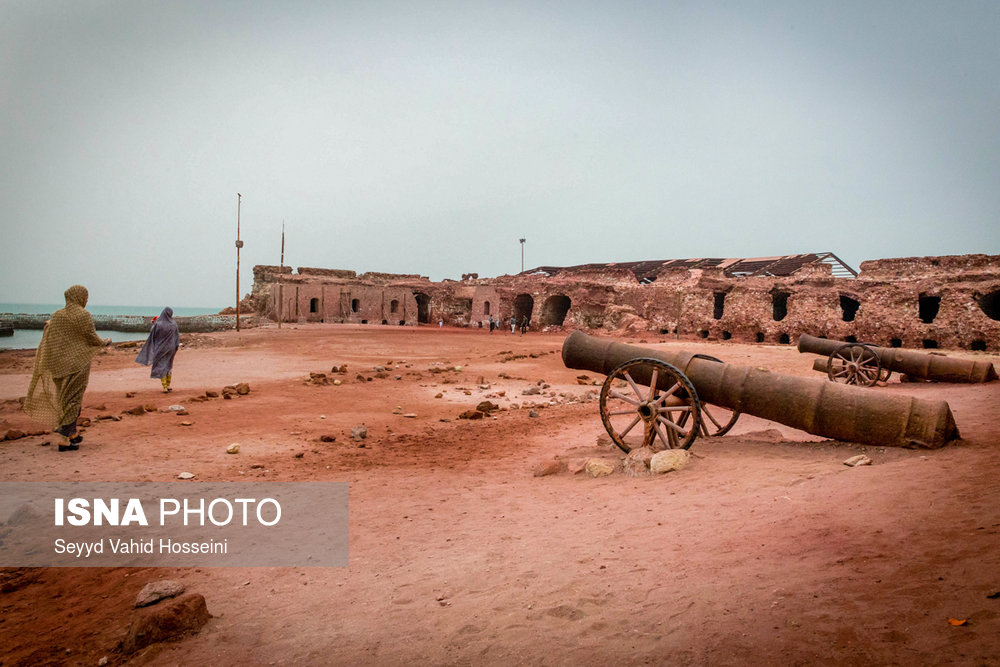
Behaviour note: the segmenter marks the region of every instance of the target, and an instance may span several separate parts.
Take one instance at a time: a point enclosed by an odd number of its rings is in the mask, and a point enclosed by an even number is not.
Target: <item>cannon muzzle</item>
[[[562,350],[562,359],[568,368],[608,374],[620,364],[641,357],[656,359],[675,366],[688,377],[702,401],[770,420],[822,437],[871,445],[936,448],[958,438],[959,433],[947,402],[870,392],[863,389],[815,379],[784,375],[765,370],[710,361],[684,351],[663,351],[624,344],[575,331],[566,338]]]
[[[930,381],[960,383],[984,383],[998,380],[998,375],[992,363],[985,361],[970,361],[946,356],[896,348],[886,348],[867,345],[878,355],[882,368],[917,378]],[[798,338],[798,351],[828,356],[847,343],[843,341],[819,338],[803,334]]]

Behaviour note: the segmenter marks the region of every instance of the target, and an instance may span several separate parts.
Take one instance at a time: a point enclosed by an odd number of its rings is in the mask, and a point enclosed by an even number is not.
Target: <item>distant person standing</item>
[[[98,337],[92,316],[85,309],[89,296],[87,288],[75,284],[64,292],[66,307],[55,312],[45,325],[41,341],[37,349],[32,376],[23,407],[24,411],[33,419],[48,426],[61,436],[59,452],[78,450],[82,436],[77,433],[77,422],[81,412],[83,396],[88,385],[92,359],[100,348],[110,344],[111,340]]]
[[[164,394],[171,391],[172,367],[175,355],[179,345],[179,329],[173,318],[172,308],[166,306],[158,317],[154,318],[152,328],[145,344],[136,358],[135,362],[145,365],[151,365],[150,377],[160,379]]]
[[[513,335],[516,331],[517,326],[517,322],[516,315],[512,315],[509,322],[510,324],[510,331]]]
[[[523,315],[521,322],[521,333],[522,335],[526,333],[528,328],[529,322],[528,315]]]
[[[491,315],[489,319],[489,333],[491,333],[492,334],[495,328],[496,324],[494,319],[492,315]]]

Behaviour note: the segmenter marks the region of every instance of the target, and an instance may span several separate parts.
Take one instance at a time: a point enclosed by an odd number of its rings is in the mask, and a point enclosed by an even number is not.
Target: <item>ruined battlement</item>
[[[883,259],[864,262],[857,273],[830,253],[767,258],[674,260],[537,268],[518,274],[484,279],[465,274],[462,281],[432,282],[422,276],[311,269],[297,276],[268,270],[275,267],[256,267],[252,300],[258,313],[275,320],[410,325],[441,322],[456,326],[484,326],[491,317],[504,321],[528,319],[532,328],[565,327],[640,335],[644,333],[747,342],[790,344],[801,334],[872,343],[885,347],[950,348],[997,351],[1000,347],[1000,255],[971,255]]]

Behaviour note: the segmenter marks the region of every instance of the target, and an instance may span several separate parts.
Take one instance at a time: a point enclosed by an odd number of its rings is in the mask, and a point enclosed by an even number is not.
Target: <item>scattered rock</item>
[[[22,438],[26,436],[25,432],[17,429],[9,429],[5,434],[3,440],[14,440]]]
[[[650,470],[650,462],[655,453],[651,448],[647,447],[635,448],[626,456],[623,468],[626,476],[644,476],[649,474]]]
[[[340,379],[336,379],[333,381],[333,385],[336,386],[340,386],[342,385],[342,381]]]
[[[538,418],[540,415],[536,410],[532,409],[529,412],[529,418]]]
[[[205,397],[210,398],[218,398],[219,396],[219,392],[209,390],[205,392]]]
[[[167,640],[178,638],[190,633],[196,632],[211,619],[204,597],[196,593],[190,593],[153,607],[143,609],[134,617],[127,634],[121,645],[124,655],[130,655],[149,645]]]
[[[351,432],[352,437],[355,441],[359,441],[364,440],[367,436],[367,430],[366,426],[362,425],[360,426],[352,427]]]
[[[192,422],[188,421],[183,421],[178,425],[183,426],[192,426],[193,424]]]
[[[336,436],[332,435],[322,435],[318,438],[322,442],[328,442],[326,443],[335,442],[336,440]]]
[[[653,455],[649,463],[649,469],[652,474],[661,474],[679,469],[687,465],[690,459],[690,454],[687,450],[681,449],[671,449],[658,452]]]
[[[299,459],[304,457],[304,452],[299,452],[295,454],[294,453],[294,458],[298,458]]]
[[[178,475],[178,479],[186,480],[191,479],[192,479],[196,476],[192,473],[188,472],[182,472]]]
[[[486,415],[478,410],[467,410],[459,415],[459,419],[467,419],[474,420],[483,419]]]
[[[134,392],[127,392],[125,395],[126,398],[134,398],[135,394]]]
[[[866,455],[860,454],[849,458],[842,463],[847,466],[854,467],[872,465],[873,461]]]
[[[228,446],[226,450],[228,454],[238,454],[240,451],[240,443],[233,443]]]
[[[437,399],[439,399],[443,397],[443,393],[440,392],[435,395],[436,400]]]
[[[122,414],[128,414],[138,416],[145,414],[146,410],[141,404],[130,409],[123,411]]]
[[[544,461],[535,466],[533,473],[533,477],[542,477],[557,474],[567,469],[566,463],[558,459],[554,459],[549,461]]]
[[[138,594],[136,598],[135,605],[137,608],[151,605],[161,600],[179,595],[185,591],[185,584],[174,580],[160,580],[147,583]]]
[[[608,476],[614,473],[616,466],[615,462],[607,459],[597,458],[592,458],[587,460],[584,466],[584,470],[592,477],[599,477]]]
[[[498,405],[487,400],[479,403],[476,408],[477,410],[488,414],[499,409]]]
[[[236,393],[239,395],[248,395],[251,390],[249,383],[240,383],[236,385]]]
[[[521,395],[537,395],[541,393],[541,387],[536,385],[523,390]]]
[[[403,416],[405,418],[416,418],[418,414],[414,413],[404,413]]]
[[[174,405],[170,405],[167,409],[172,412],[180,412],[185,410],[185,407],[183,405],[175,404]]]

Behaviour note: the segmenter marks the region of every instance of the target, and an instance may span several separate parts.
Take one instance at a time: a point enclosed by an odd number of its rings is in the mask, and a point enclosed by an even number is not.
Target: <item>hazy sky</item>
[[[0,12],[0,302],[60,302],[66,286],[86,284],[93,303],[221,307],[235,303],[237,192],[242,193],[241,293],[250,292],[254,264],[278,264],[282,221],[286,222],[286,265],[425,274],[436,281],[474,271],[485,277],[520,271],[520,237],[526,237],[524,267],[696,257],[752,257],[830,250],[856,268],[866,258],[1000,252],[1000,1],[632,2],[463,1],[185,2],[2,0]]]

